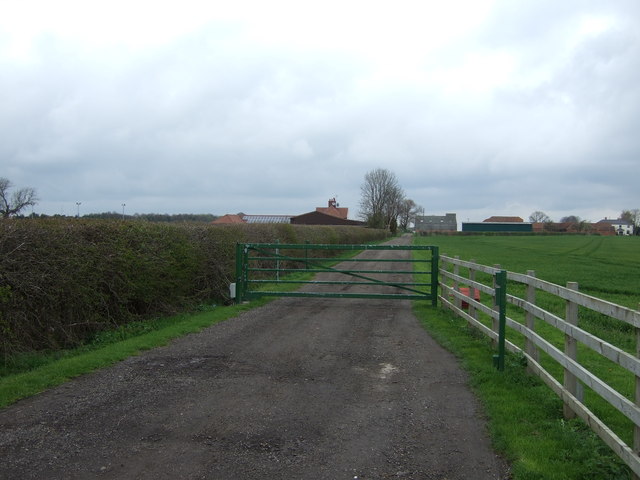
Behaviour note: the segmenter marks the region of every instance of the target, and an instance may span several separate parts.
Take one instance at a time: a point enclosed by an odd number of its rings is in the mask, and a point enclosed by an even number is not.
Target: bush
[[[19,351],[66,348],[78,345],[101,331],[142,319],[170,313],[212,300],[222,302],[227,300],[228,286],[233,280],[235,268],[235,246],[237,242],[259,243],[280,241],[286,243],[361,243],[385,237],[385,232],[357,227],[305,226],[291,225],[237,225],[177,224],[81,219],[28,219],[0,221],[0,354],[6,357]]]

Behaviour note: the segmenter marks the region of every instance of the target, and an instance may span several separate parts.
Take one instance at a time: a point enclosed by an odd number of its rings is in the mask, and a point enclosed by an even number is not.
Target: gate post
[[[432,249],[431,272],[431,288],[432,306],[437,306],[438,291],[439,273],[439,246],[433,246]]]
[[[235,304],[243,303],[242,302],[244,298],[245,288],[245,284],[244,282],[245,278],[244,274],[245,254],[244,256],[246,250],[244,245],[238,242],[236,245],[236,293]]]
[[[495,272],[493,278],[493,288],[496,289],[494,295],[492,299],[493,301],[493,305],[492,310],[499,312],[498,292],[497,288],[498,288],[498,280],[497,274],[500,272]],[[499,331],[499,319],[493,318],[492,316],[492,328],[491,326],[493,332],[498,333]],[[494,264],[493,266],[496,270],[500,270],[501,268],[500,264]],[[492,345],[496,347],[497,343],[495,340],[491,340]]]

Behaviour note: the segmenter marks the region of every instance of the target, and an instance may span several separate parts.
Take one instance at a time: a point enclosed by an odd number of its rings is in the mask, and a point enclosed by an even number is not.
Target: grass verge
[[[462,366],[470,375],[470,384],[483,405],[488,418],[489,431],[495,448],[512,466],[512,480],[608,480],[631,479],[630,470],[581,420],[564,421],[562,417],[562,401],[536,377],[526,373],[526,363],[525,358],[507,354],[505,372],[499,372],[493,367],[492,356],[495,352],[486,338],[450,312],[430,306],[427,302],[414,302],[414,310],[426,330],[442,345],[458,357]]]
[[[146,350],[165,345],[171,340],[184,335],[197,332],[214,324],[236,316],[242,312],[266,303],[268,299],[226,307],[206,307],[201,312],[194,314],[185,314],[149,322],[138,322],[134,325],[126,325],[118,329],[105,332],[97,337],[91,344],[75,349],[48,355],[42,353],[30,355],[15,363],[12,370],[5,368],[5,374],[0,377],[0,408],[63,383],[70,379],[110,365]]]

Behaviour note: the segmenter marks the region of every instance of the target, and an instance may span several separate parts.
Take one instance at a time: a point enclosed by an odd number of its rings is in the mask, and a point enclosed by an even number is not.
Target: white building
[[[605,218],[596,223],[603,224],[607,224],[613,226],[617,236],[618,235],[633,235],[634,231],[634,226],[633,224],[621,219],[616,219],[614,220]]]

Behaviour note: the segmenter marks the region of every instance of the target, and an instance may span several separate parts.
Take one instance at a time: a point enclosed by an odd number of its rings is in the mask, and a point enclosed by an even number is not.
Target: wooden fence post
[[[476,310],[472,303],[468,301],[469,307],[468,311],[470,316],[476,320],[478,319],[478,315]],[[476,280],[476,270],[470,267],[469,270],[469,278],[472,282]],[[470,295],[469,295],[471,299],[475,299],[475,287],[470,284],[469,291]],[[471,259],[469,263],[475,264],[475,259]]]
[[[454,297],[454,304],[457,308],[461,308],[461,301],[458,297]],[[454,265],[453,271],[454,275],[459,275],[459,266],[456,262]],[[453,287],[455,291],[459,292],[459,285],[457,280],[454,280]],[[459,255],[454,256],[455,260],[459,260]]]
[[[448,257],[447,253],[444,252],[439,255],[439,279],[440,293],[446,301],[448,298],[445,288],[443,288],[443,284],[444,285],[448,286],[446,277],[443,275],[443,271],[448,269],[448,267],[445,267],[446,262],[442,260],[442,257]],[[448,308],[448,306],[444,303],[442,304]]]
[[[638,425],[634,425],[633,449],[636,455],[640,455],[640,428]],[[640,376],[636,375],[635,380],[635,404],[640,406]],[[635,329],[636,333],[636,356],[640,359],[640,328],[636,327]],[[632,474],[632,480],[640,480],[640,476],[634,474]],[[638,304],[638,309],[640,312],[640,304]]]
[[[494,277],[497,285],[496,290],[496,298],[499,311],[498,334],[498,355],[494,355],[494,364],[500,372],[504,370],[505,358],[506,336],[506,317],[507,295],[507,271],[503,270],[496,273]]]
[[[539,362],[539,352],[534,342],[527,338],[525,340],[525,351],[534,361]],[[526,301],[534,306],[536,302],[536,287],[531,284],[527,284],[526,291]],[[525,314],[525,319],[526,327],[533,332],[535,331],[535,320],[536,318],[534,314],[527,311]],[[529,269],[526,273],[527,275],[535,278],[535,271]]]
[[[566,300],[565,317],[565,321],[572,325],[578,325],[578,305],[570,300]],[[578,397],[578,382],[576,377],[566,369],[564,369],[564,388],[574,396]],[[573,360],[577,360],[577,340],[566,333],[565,338],[564,352],[567,357]],[[570,409],[568,405],[563,404],[563,412],[565,419],[574,419],[576,415],[574,411]],[[579,287],[577,282],[567,282],[567,288],[573,290],[577,291]]]

